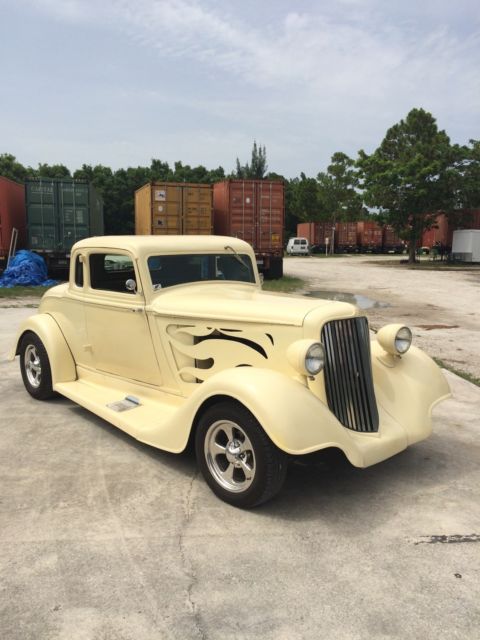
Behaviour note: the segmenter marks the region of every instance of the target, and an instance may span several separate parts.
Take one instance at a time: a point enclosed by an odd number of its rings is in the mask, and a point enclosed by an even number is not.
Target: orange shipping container
[[[145,185],[135,192],[135,234],[140,235],[210,235],[212,231],[212,219],[213,215],[212,202],[212,185],[184,183],[152,182]]]
[[[26,237],[26,224],[25,195],[24,186],[12,180],[0,176],[0,259],[3,263],[8,255],[13,230],[15,227],[18,231],[17,249],[25,247]]]

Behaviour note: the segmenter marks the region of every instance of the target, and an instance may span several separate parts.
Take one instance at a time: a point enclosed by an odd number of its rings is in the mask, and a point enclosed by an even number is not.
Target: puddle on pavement
[[[343,292],[320,290],[314,290],[304,294],[309,297],[346,302],[355,305],[364,310],[378,308],[385,308],[390,306],[389,303],[378,301],[362,295]]]

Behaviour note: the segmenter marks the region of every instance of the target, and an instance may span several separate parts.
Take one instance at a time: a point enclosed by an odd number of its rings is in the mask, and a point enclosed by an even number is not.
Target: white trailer
[[[453,232],[452,255],[453,259],[465,262],[480,262],[480,230],[457,230]]]

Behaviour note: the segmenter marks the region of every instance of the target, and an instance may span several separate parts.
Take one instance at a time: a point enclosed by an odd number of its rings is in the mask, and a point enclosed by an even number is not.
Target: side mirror
[[[125,282],[125,286],[127,290],[127,291],[131,292],[136,293],[137,289],[136,281],[133,279],[129,279]]]
[[[260,284],[263,285],[264,281],[264,274],[260,272],[259,274]]]

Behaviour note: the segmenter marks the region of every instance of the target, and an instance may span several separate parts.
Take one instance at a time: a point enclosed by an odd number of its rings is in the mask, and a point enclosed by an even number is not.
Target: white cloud
[[[138,0],[133,3],[122,0],[104,0],[103,4],[92,0],[31,0],[36,7],[59,19],[71,21],[89,22],[126,33],[131,39],[174,59],[185,59],[233,74],[242,82],[270,89],[304,87],[308,95],[317,97],[334,93],[339,96],[372,101],[381,99],[385,93],[409,90],[413,87],[421,91],[424,82],[436,92],[451,82],[456,88],[466,76],[469,82],[473,81],[472,94],[479,87],[475,77],[480,61],[478,34],[468,37],[450,32],[446,26],[427,31],[403,20],[396,24],[374,9],[376,3],[357,0],[344,0],[336,4],[336,13],[332,15],[332,4],[327,14],[314,2],[309,13],[289,12],[277,24],[255,26],[250,16],[223,16],[206,2],[202,3],[191,0]]]
[[[21,0],[26,4],[56,20],[121,34],[127,46],[129,42],[139,44],[175,65],[187,65],[209,86],[204,94],[195,95],[195,100],[179,86],[171,86],[162,96],[174,112],[177,106],[216,116],[220,127],[242,129],[234,143],[256,137],[263,142],[271,141],[285,157],[302,151],[290,151],[293,144],[303,145],[313,157],[319,147],[317,168],[339,147],[352,154],[361,147],[372,148],[379,143],[386,129],[416,105],[430,110],[449,134],[449,124],[456,126],[452,136],[478,137],[480,102],[480,35],[477,4],[471,0],[426,0],[422,2],[386,3],[382,0],[338,0],[325,3],[302,1],[297,10],[285,9],[289,2],[264,2],[260,18],[253,2],[227,3],[215,0],[62,0]],[[239,88],[234,95],[223,96],[225,81]],[[147,93],[144,100],[153,102],[161,98]],[[221,148],[221,135],[212,137]],[[211,98],[213,86],[216,100]]]

